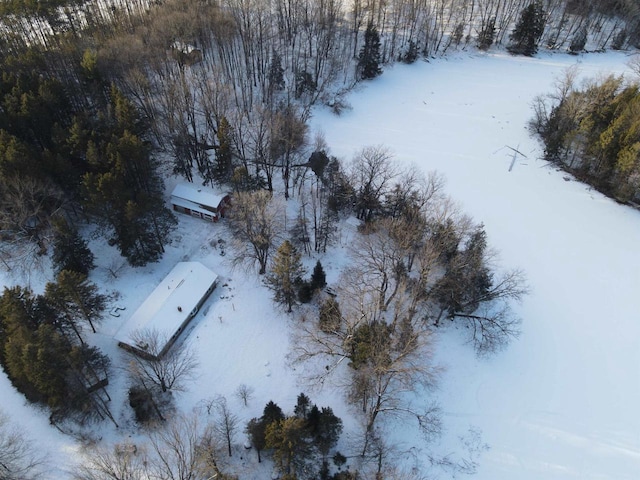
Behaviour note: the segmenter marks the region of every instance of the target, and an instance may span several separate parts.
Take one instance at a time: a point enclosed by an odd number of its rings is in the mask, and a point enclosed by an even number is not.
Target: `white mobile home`
[[[169,349],[217,285],[218,276],[199,262],[179,262],[148,297],[125,324],[119,330],[114,337],[119,346],[142,356],[154,358],[161,358]],[[155,352],[148,351],[149,346],[138,342],[140,334],[146,332],[157,334],[162,343],[155,348]]]

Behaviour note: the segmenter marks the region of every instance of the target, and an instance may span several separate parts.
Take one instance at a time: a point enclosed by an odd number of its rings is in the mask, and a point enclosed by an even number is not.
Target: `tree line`
[[[558,80],[555,91],[548,95],[538,97],[534,103],[534,117],[530,123],[532,131],[540,137],[544,144],[546,159],[560,166],[605,194],[623,202],[638,202],[640,198],[640,162],[637,157],[640,150],[640,137],[638,132],[639,116],[637,107],[640,103],[640,88],[636,81],[627,81],[621,76],[610,75],[602,79],[591,79],[579,86],[575,84],[576,70],[568,70],[562,79]]]
[[[55,281],[47,284],[44,295],[36,295],[29,289],[21,287],[6,288],[0,300],[0,363],[12,383],[29,401],[41,403],[49,407],[51,423],[57,423],[67,418],[73,418],[82,423],[94,419],[111,419],[115,423],[107,403],[110,399],[106,390],[110,361],[98,348],[90,346],[85,340],[83,332],[85,324],[93,329],[100,319],[107,300],[83,274],[63,269]]]
[[[308,158],[307,121],[311,105],[324,102],[338,112],[348,107],[343,96],[356,82],[378,76],[387,62],[414,60],[445,52],[450,48],[490,48],[494,43],[506,45],[510,52],[532,56],[540,46],[581,51],[587,41],[600,47],[622,48],[637,43],[637,7],[634,2],[522,1],[474,0],[406,1],[357,0],[347,5],[335,0],[262,2],[250,0],[187,2],[53,0],[45,2],[7,1],[0,6],[4,28],[0,29],[0,60],[4,74],[0,86],[0,230],[3,241],[0,257],[5,267],[29,272],[48,250],[52,234],[52,218],[62,215],[75,225],[93,222],[133,266],[159,259],[175,221],[162,204],[163,187],[160,172],[170,172],[189,181],[226,185],[237,191],[273,188],[275,175],[282,175],[287,199],[302,165],[324,169],[323,157]],[[327,218],[315,226],[329,235]]]

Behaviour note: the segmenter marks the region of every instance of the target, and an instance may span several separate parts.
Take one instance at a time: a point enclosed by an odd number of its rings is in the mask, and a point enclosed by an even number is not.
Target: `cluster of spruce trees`
[[[545,144],[545,158],[558,164],[602,192],[623,202],[640,200],[640,86],[636,83],[628,83],[620,76],[610,76],[601,81],[593,80],[581,89],[567,83],[565,90],[556,95],[548,108],[544,108],[544,99],[539,100],[532,126]]]
[[[15,387],[31,401],[47,405],[51,410],[51,421],[58,421],[70,416],[80,421],[98,418],[112,418],[106,402],[110,399],[104,387],[108,384],[109,359],[96,348],[86,345],[82,332],[84,323],[92,327],[100,319],[106,300],[83,274],[63,269],[55,281],[47,284],[44,295],[36,295],[30,289],[20,287],[6,288],[0,299],[0,363]]]
[[[88,274],[94,267],[94,256],[76,229],[61,216],[53,218],[52,262],[56,276],[55,281],[47,283],[43,294],[35,294],[30,288],[17,286],[5,289],[0,299],[0,363],[15,387],[31,401],[45,404],[50,408],[52,421],[59,421],[71,416],[80,421],[96,418],[113,418],[106,403],[110,398],[104,387],[108,384],[109,359],[96,348],[87,345],[83,331],[89,326],[94,333],[107,304],[107,297],[99,292],[97,286],[88,280]]]
[[[267,403],[261,417],[250,420],[246,428],[251,444],[256,449],[259,461],[261,461],[261,450],[271,450],[277,467],[281,473],[283,479],[310,478],[345,480],[351,478],[348,472],[341,472],[331,475],[331,468],[329,464],[329,456],[335,448],[343,428],[341,419],[336,416],[330,407],[318,407],[302,392],[298,397],[293,416],[285,416],[281,408],[272,401]],[[341,467],[347,459],[337,451],[332,457],[335,467]]]

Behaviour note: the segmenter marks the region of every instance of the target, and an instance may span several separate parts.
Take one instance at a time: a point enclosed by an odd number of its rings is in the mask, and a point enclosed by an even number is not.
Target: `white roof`
[[[202,214],[209,215],[214,217],[218,217],[218,213],[207,210],[203,208],[198,204],[178,197],[172,197],[172,204],[180,207],[187,208],[192,211],[196,211]]]
[[[201,205],[217,208],[225,195],[219,194],[212,189],[206,187],[183,183],[176,185],[171,195],[176,198],[186,200]]]
[[[144,330],[153,330],[158,332],[163,340],[169,340],[189,316],[192,311],[206,294],[208,289],[217,281],[218,276],[199,262],[179,262],[147,298],[131,317],[118,331],[114,337],[116,341],[134,346],[131,336],[134,332]]]

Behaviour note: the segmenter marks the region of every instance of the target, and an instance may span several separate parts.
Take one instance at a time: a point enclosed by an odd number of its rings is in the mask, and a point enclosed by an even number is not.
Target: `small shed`
[[[114,337],[120,347],[145,357],[160,358],[166,353],[190,321],[198,312],[201,306],[215,288],[218,281],[218,276],[199,262],[179,262],[147,298],[131,317],[119,330]],[[137,343],[137,333],[147,331],[157,333],[159,340],[164,343],[157,346],[156,352],[152,353],[148,351],[148,345]]]
[[[192,184],[177,184],[171,194],[171,201],[174,212],[175,211],[210,221],[215,222],[224,217],[226,208],[230,205],[230,194],[218,194],[213,189],[201,186],[197,186]]]

